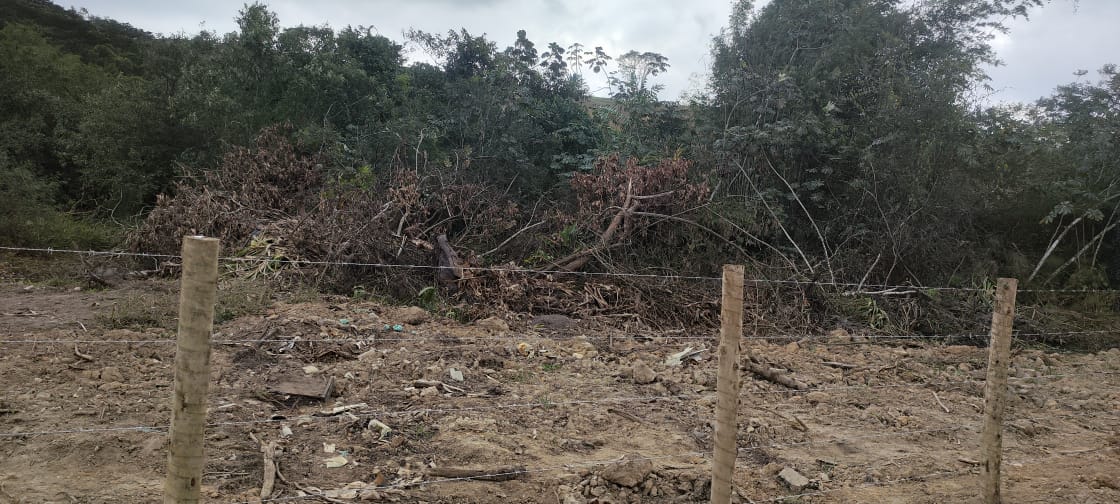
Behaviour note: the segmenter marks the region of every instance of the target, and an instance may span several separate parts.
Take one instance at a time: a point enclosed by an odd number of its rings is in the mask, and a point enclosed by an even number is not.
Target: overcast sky
[[[411,27],[436,32],[462,27],[474,34],[484,33],[502,47],[512,44],[517,30],[525,29],[541,51],[553,40],[567,46],[576,41],[589,48],[601,45],[613,57],[630,50],[659,52],[669,58],[671,70],[654,81],[666,85],[662,98],[670,100],[702,85],[707,66],[710,41],[727,21],[731,0],[433,0],[386,1],[382,0],[274,0],[266,2],[278,15],[282,26],[329,24],[337,28],[349,25],[372,25],[381,34],[403,43],[402,31]],[[1031,21],[1014,21],[1011,33],[994,41],[1005,66],[990,70],[997,93],[988,101],[1030,101],[1049,93],[1055,86],[1078,79],[1072,73],[1080,68],[1091,72],[1082,79],[1096,78],[1095,70],[1109,62],[1120,63],[1120,0],[1058,0],[1032,13]],[[198,0],[171,2],[144,0],[54,0],[65,7],[85,8],[93,15],[112,18],[155,33],[195,33],[202,29],[224,33],[237,29],[234,20],[243,2],[223,0]],[[594,95],[606,93],[602,79],[588,79]],[[417,53],[409,57],[422,60],[425,55]]]

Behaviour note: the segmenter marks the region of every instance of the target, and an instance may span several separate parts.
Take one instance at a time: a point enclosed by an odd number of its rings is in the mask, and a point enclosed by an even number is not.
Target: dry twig
[[[803,390],[809,387],[806,384],[784,374],[780,371],[767,366],[747,361],[747,368],[750,372],[771,382],[790,388],[797,390]]]
[[[946,406],[941,400],[936,392],[937,391],[933,391],[933,396],[935,399],[937,403],[945,413],[950,413],[950,410]]]

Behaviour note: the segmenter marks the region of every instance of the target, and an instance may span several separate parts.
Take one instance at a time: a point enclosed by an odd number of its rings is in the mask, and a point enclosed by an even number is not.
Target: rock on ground
[[[415,325],[425,322],[429,319],[429,313],[421,307],[411,306],[412,307],[405,308],[400,311],[397,318],[404,324]]]
[[[628,454],[619,462],[606,467],[601,474],[602,478],[618,485],[633,488],[642,483],[649,475],[653,469],[653,463],[648,459],[643,458],[635,454]]]
[[[638,360],[632,366],[630,374],[636,384],[648,384],[656,381],[657,376],[655,371],[647,364],[644,361]]]
[[[790,467],[786,467],[777,475],[793,492],[799,492],[810,484],[810,480],[806,477]]]

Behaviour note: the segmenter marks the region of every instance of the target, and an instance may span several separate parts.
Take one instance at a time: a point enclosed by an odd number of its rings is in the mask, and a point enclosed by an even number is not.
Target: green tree
[[[969,113],[969,91],[983,79],[983,65],[996,60],[989,41],[1002,20],[1023,15],[1040,1],[958,0],[912,4],[896,0],[775,0],[756,12],[749,1],[739,2],[733,10],[729,26],[714,42],[709,124],[715,125],[712,156],[720,165],[719,195],[752,207],[745,215],[763,215],[774,223],[768,239],[802,258],[801,267],[806,275],[920,282],[941,281],[962,259],[961,246],[976,238],[975,214],[958,210],[975,206],[982,196],[974,182],[982,159],[972,147],[976,130]],[[844,272],[834,262],[849,266]]]

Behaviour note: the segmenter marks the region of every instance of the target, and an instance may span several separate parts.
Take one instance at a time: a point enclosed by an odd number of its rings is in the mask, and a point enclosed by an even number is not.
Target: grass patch
[[[268,281],[260,279],[251,279],[233,278],[220,283],[218,290],[215,311],[215,323],[221,323],[245,316],[261,314],[273,304],[274,289]],[[317,294],[314,299],[318,299]]]
[[[68,288],[78,286],[85,286],[85,268],[76,255],[70,254],[58,254],[52,255],[32,254],[0,253],[0,280],[55,287]]]
[[[109,308],[109,312],[98,314],[95,319],[103,326],[109,329],[128,329],[139,330],[155,327],[171,329],[175,327],[177,316],[176,298],[169,293],[130,293]]]
[[[51,209],[44,209],[31,215],[0,218],[0,244],[14,246],[37,247],[73,248],[85,250],[104,250],[120,242],[122,229],[116,225],[82,217],[77,217]]]
[[[155,327],[174,329],[177,324],[179,291],[177,286],[166,292],[130,292],[109,308],[107,313],[98,314],[96,318],[99,323],[109,329],[141,329]],[[214,311],[214,323],[222,323],[239,317],[263,313],[273,302],[273,289],[268,282],[261,280],[231,279],[220,281]]]
[[[535,378],[533,373],[527,370],[520,369],[518,370],[512,370],[507,373],[507,379],[513,382],[518,383],[526,384],[534,382]]]
[[[302,285],[298,285],[295,289],[285,292],[273,292],[276,296],[282,298],[282,300],[290,304],[308,303],[317,302],[322,299],[323,295],[320,291],[310,286]]]

